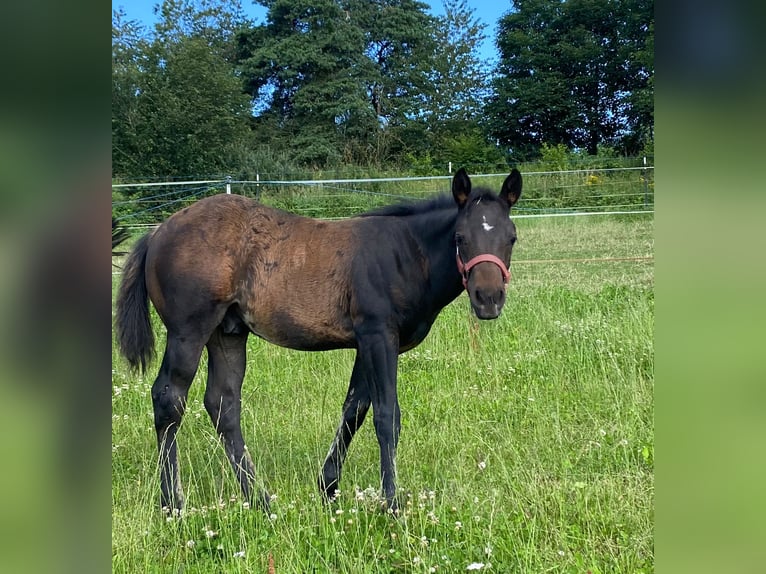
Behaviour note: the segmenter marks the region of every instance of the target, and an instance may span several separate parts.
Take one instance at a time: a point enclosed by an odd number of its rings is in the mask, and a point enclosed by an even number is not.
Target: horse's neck
[[[462,289],[456,265],[454,246],[454,238],[456,215],[447,211],[440,217],[422,221],[416,233],[420,235],[421,247],[429,261],[431,273],[431,284],[437,304],[442,308],[458,296]]]

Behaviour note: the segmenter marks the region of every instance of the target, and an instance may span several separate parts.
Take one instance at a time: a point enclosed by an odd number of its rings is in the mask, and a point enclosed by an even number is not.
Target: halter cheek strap
[[[508,284],[511,276],[509,270],[501,259],[491,254],[481,254],[471,259],[465,264],[462,261],[458,250],[456,250],[456,258],[458,270],[462,277],[463,285],[467,290],[468,275],[469,275],[471,269],[480,263],[489,262],[498,266],[502,274],[504,283]]]

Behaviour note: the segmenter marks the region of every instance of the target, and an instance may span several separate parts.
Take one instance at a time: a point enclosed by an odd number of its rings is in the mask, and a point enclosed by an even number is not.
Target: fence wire
[[[126,228],[144,228],[156,225],[173,213],[203,197],[227,191],[255,198],[265,204],[299,214],[326,219],[344,218],[392,203],[416,200],[450,192],[451,176],[430,176],[334,179],[262,179],[234,180],[230,178],[175,182],[117,183],[113,185],[113,216]],[[654,213],[654,167],[593,168],[573,170],[523,172],[524,187],[521,199],[514,208],[514,218],[641,214]],[[474,187],[485,187],[498,191],[507,173],[471,174]]]

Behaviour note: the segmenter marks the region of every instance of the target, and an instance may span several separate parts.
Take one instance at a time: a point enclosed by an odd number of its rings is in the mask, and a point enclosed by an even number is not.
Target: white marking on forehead
[[[482,226],[484,230],[488,232],[492,230],[494,227],[487,222],[486,217],[487,216],[483,216],[483,221]]]

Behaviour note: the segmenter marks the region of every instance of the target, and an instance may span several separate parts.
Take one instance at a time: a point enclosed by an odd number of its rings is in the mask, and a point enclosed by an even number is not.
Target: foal
[[[187,394],[205,347],[208,353],[208,375],[204,405],[219,434],[245,497],[268,506],[268,493],[253,494],[255,471],[241,432],[241,390],[246,364],[246,342],[251,333],[277,345],[309,352],[351,347],[357,351],[340,422],[319,476],[319,488],[329,500],[335,495],[348,447],[371,407],[379,447],[382,490],[387,508],[396,509],[396,452],[400,430],[400,410],[397,397],[397,356],[423,342],[439,312],[464,290],[468,292],[472,308],[478,319],[498,318],[505,302],[511,255],[517,232],[508,212],[521,195],[522,178],[515,168],[505,180],[499,194],[481,188],[473,190],[465,170],[460,169],[452,180],[452,196],[406,205],[388,207],[345,220],[329,222],[302,217],[273,209],[241,196],[223,194],[205,198],[171,216],[155,230],[140,239],[127,259],[117,299],[116,326],[119,349],[133,367],[145,369],[154,352],[154,337],[150,323],[149,299],[167,329],[167,342],[162,362],[151,392],[160,460],[162,506],[180,509],[185,501],[178,470],[176,434],[184,413]]]

